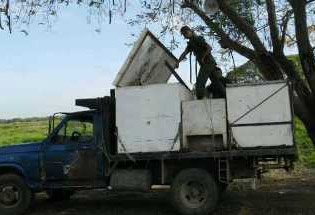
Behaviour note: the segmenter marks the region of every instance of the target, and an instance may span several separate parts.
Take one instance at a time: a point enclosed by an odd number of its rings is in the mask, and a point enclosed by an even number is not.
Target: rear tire
[[[57,189],[54,189],[46,191],[47,197],[48,195],[49,200],[54,201],[58,201],[69,200],[71,196],[75,193],[74,191],[66,190]]]
[[[208,214],[214,210],[217,204],[218,200],[218,188],[216,183],[212,176],[205,170],[192,168],[193,169],[187,169],[182,171],[177,175],[172,184],[171,190],[172,200],[173,205],[177,210],[180,214],[187,215],[203,215]]]
[[[6,174],[0,176],[0,214],[11,215],[19,215],[25,212],[29,206],[30,205],[32,193],[28,186],[24,181],[23,178],[17,175],[13,174]]]

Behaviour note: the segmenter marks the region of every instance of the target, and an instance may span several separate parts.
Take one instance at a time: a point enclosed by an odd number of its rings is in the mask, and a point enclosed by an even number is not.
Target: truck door
[[[93,115],[81,115],[79,116],[68,116],[61,124],[53,135],[50,142],[46,144],[44,151],[44,165],[46,180],[46,185],[51,185],[59,187],[72,186],[98,186],[97,182],[105,181],[101,180],[103,176],[102,166],[103,156],[100,149],[99,151],[95,140],[95,121]]]

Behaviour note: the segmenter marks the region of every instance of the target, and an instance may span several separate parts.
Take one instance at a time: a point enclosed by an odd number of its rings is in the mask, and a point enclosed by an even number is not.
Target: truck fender
[[[28,182],[28,178],[26,174],[24,169],[19,164],[13,163],[3,163],[1,164],[0,165],[0,175],[8,173],[14,173],[18,175],[19,175],[24,178],[26,182]]]
[[[17,163],[1,163],[0,166],[0,177],[2,174],[11,173],[16,174],[22,177],[25,183],[33,190],[41,190],[41,185],[42,187],[41,181],[36,181],[32,180],[21,165]]]

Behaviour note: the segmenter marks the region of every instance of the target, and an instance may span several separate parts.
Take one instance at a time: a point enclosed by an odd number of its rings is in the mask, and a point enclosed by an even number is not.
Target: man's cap
[[[183,26],[180,30],[181,34],[182,34],[187,31],[192,31],[192,29],[188,26]]]

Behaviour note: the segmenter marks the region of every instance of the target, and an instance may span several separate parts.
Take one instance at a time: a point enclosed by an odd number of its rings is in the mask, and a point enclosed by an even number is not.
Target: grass
[[[46,119],[38,119],[40,120],[32,121],[34,120],[27,121],[27,120],[11,122],[6,122],[0,123],[0,146],[11,145],[21,143],[25,143],[44,140],[43,139],[47,136],[48,128],[48,120]]]
[[[302,164],[307,166],[308,167],[315,167],[315,150],[310,138],[309,138],[305,128],[303,124],[300,120],[296,118],[295,121],[295,135],[297,146],[299,157],[299,162]]]

